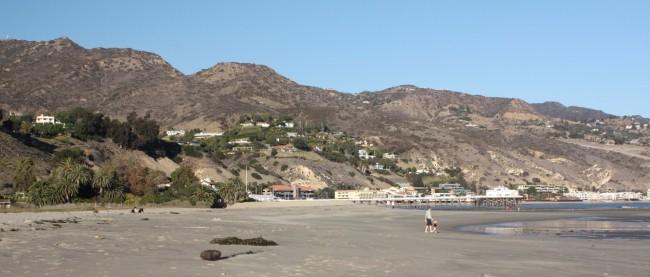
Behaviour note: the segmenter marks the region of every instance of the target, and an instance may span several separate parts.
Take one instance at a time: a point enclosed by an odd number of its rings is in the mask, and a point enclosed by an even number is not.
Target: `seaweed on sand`
[[[212,244],[227,245],[238,245],[261,246],[276,246],[278,245],[275,241],[267,240],[261,237],[246,239],[241,239],[237,237],[226,237],[224,238],[216,238],[209,242]]]

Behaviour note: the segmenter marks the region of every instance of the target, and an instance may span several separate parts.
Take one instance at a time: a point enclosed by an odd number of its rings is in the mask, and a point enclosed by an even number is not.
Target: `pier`
[[[514,209],[518,208],[523,199],[523,196],[503,196],[499,197],[479,195],[480,196],[448,196],[406,197],[393,197],[381,198],[359,199],[353,199],[353,203],[367,204],[406,209],[424,209],[428,208],[437,209],[458,209],[481,208],[497,208],[495,209],[509,208]]]

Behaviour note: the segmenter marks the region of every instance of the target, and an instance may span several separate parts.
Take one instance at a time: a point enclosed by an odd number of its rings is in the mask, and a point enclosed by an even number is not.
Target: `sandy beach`
[[[144,214],[130,214],[128,210],[113,210],[96,213],[81,212],[4,213],[0,217],[0,272],[0,276],[648,276],[650,272],[650,240],[601,240],[545,237],[518,237],[475,234],[457,231],[458,226],[514,221],[553,219],[600,215],[650,216],[650,212],[639,210],[599,211],[512,212],[494,211],[433,211],[441,224],[441,234],[423,233],[423,211],[393,209],[331,201],[293,205],[284,203],[246,204],[223,210],[171,208],[146,209]],[[261,236],[277,242],[279,246],[225,246],[208,244],[213,238],[227,236],[249,238]],[[255,252],[217,261],[204,261],[198,255],[205,249],[218,249],[226,256],[251,250]],[[58,223],[42,220],[63,220]]]

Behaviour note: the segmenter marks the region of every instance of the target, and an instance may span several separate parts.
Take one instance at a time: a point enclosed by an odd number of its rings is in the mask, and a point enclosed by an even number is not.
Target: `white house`
[[[395,154],[393,153],[384,153],[382,157],[385,159],[389,159],[393,160],[397,158]]]
[[[223,132],[200,132],[198,133],[197,133],[193,136],[197,139],[203,139],[212,137],[219,136],[223,135]]]
[[[374,163],[376,164],[369,166],[372,168],[370,169],[379,170],[384,170],[385,168],[385,166],[384,165],[379,163]]]
[[[281,127],[286,128],[294,128],[294,122],[288,122],[286,121],[282,123]]]
[[[265,122],[257,122],[256,125],[257,126],[264,128],[266,128],[270,127],[270,124]]]
[[[491,197],[516,197],[520,196],[518,191],[509,189],[507,187],[503,186],[499,186],[494,188],[486,190],[486,196]]]
[[[358,154],[359,158],[365,160],[375,158],[375,156],[373,155],[369,155],[369,153],[368,151],[364,149],[360,149],[359,151],[358,149]]]
[[[251,127],[256,126],[251,122],[244,122],[246,123],[241,123],[240,126],[245,127]]]
[[[563,191],[565,189],[562,187],[550,185],[544,185],[538,184],[536,185],[521,185],[516,188],[520,191],[527,191],[529,188],[534,187],[536,191],[536,192],[543,193],[559,193]]]
[[[295,132],[287,132],[286,134],[288,138],[293,138],[298,136],[299,135]]]
[[[571,198],[576,198],[584,201],[587,200],[599,200],[600,198],[600,193],[596,192],[586,191],[570,191],[572,192],[564,193],[563,196]]]
[[[238,145],[249,144],[251,143],[248,138],[242,138],[238,139],[232,140],[227,143],[231,144],[235,144]]]
[[[35,123],[38,124],[62,124],[61,122],[57,121],[56,121],[54,116],[47,116],[43,114],[36,116],[36,120]]]
[[[167,136],[184,136],[186,133],[186,131],[184,130],[167,130],[166,133]]]

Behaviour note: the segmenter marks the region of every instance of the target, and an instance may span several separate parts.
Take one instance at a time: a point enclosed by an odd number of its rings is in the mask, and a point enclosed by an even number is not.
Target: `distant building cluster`
[[[643,193],[637,192],[605,192],[579,191],[571,191],[562,195],[569,198],[573,198],[585,201],[623,201],[640,200],[644,199]],[[647,191],[650,193],[650,190]]]

